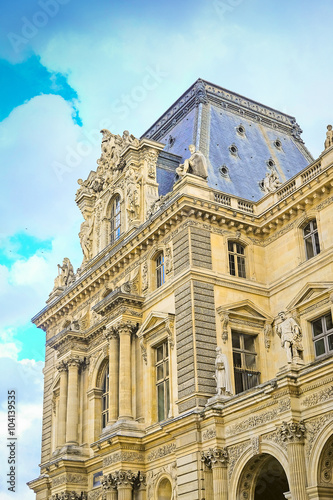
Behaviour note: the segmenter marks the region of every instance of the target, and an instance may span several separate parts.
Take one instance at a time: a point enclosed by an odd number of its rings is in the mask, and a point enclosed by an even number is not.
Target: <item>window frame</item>
[[[311,320],[311,327],[312,339],[314,351],[315,359],[319,359],[323,357],[328,356],[333,354],[333,323],[332,312],[328,311],[323,313],[315,319]],[[316,343],[321,342],[319,341],[324,340],[324,345],[325,349],[324,353],[318,354],[317,356],[316,349]],[[321,320],[322,330],[322,334],[315,335],[314,330],[314,324],[319,321],[317,320]],[[332,325],[332,328],[328,329],[327,328],[325,317],[330,316],[330,321]],[[328,337],[332,336],[332,349],[329,349],[329,342]]]
[[[168,339],[164,339],[163,341],[153,347],[154,351],[154,359],[155,379],[157,411],[157,422],[165,421],[169,416],[170,411],[171,407],[170,386],[170,348],[169,344]],[[162,358],[158,360],[158,350],[162,348]],[[158,378],[158,372],[162,366],[162,377]],[[161,392],[163,399],[161,408],[160,404],[160,396]],[[160,387],[162,389],[160,392]]]
[[[111,202],[110,223],[110,240],[112,244],[119,240],[121,233],[122,223],[121,218],[122,214],[121,205],[121,198],[119,194],[116,194],[113,198]]]
[[[244,392],[260,385],[260,381],[261,373],[258,369],[254,370],[246,366],[246,356],[255,356],[255,367],[258,368],[258,348],[257,341],[258,335],[233,329],[231,331],[232,354],[233,362],[233,369],[235,389],[235,394],[240,394]],[[252,351],[245,348],[244,337],[252,338],[253,340],[254,350]],[[240,341],[240,347],[234,347],[234,336],[238,334]],[[235,366],[235,354],[240,354],[241,366]],[[254,384],[249,384],[250,379],[249,374],[253,375]],[[239,384],[239,379],[242,386],[242,390],[238,390]],[[236,374],[240,374],[241,376],[236,378]]]
[[[246,257],[245,252],[246,246],[238,241],[232,240],[227,240],[228,262],[228,270],[230,275],[241,278],[246,279],[247,275],[246,262]],[[231,257],[233,261],[234,271],[232,273],[231,261]],[[244,253],[238,252],[238,245],[243,251]],[[229,249],[230,245],[232,245],[233,249]]]
[[[318,223],[316,218],[307,221],[307,223],[302,227],[304,245],[305,249],[305,254],[306,260],[310,260],[311,258],[315,257],[320,254],[321,250],[320,242],[319,237]],[[313,255],[309,255],[307,242],[311,240],[311,246]],[[306,236],[305,231],[309,225],[309,232]],[[315,228],[313,227],[315,223]],[[317,249],[317,244],[319,249]]]

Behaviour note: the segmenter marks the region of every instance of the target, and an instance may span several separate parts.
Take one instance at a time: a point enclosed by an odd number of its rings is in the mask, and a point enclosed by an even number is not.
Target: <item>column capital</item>
[[[119,337],[118,327],[116,326],[112,326],[106,330],[103,334],[105,338],[109,341],[111,340],[118,339]]]
[[[117,334],[119,335],[126,334],[135,334],[138,328],[137,323],[136,323],[129,321],[121,321],[109,328],[110,333],[111,331],[113,335]]]
[[[206,466],[209,469],[216,467],[227,467],[229,460],[229,456],[227,448],[219,448],[211,448],[206,452],[201,452],[201,460]]]
[[[279,433],[281,438],[284,442],[291,443],[296,443],[303,442],[305,435],[306,430],[305,426],[304,421],[296,422],[292,422],[286,423],[288,422],[283,421],[279,429]]]
[[[56,368],[60,373],[62,372],[66,372],[68,368],[67,369],[67,365],[65,361],[63,361],[59,362],[56,366]]]
[[[117,488],[117,484],[115,475],[110,473],[111,474],[106,475],[102,477],[101,482],[102,486],[105,491],[114,490],[118,489]]]
[[[65,362],[66,363],[68,367],[73,366],[77,366],[78,368],[84,365],[85,364],[85,360],[82,358],[78,356],[73,356],[68,358],[67,358]]]

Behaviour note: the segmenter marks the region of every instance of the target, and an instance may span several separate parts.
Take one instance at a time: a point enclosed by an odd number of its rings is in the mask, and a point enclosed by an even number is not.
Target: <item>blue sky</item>
[[[2,217],[0,229],[0,291],[2,308],[0,338],[1,366],[20,394],[21,457],[19,490],[25,499],[34,498],[24,485],[25,481],[37,476],[40,450],[41,385],[44,347],[44,334],[31,325],[30,318],[44,306],[57,272],[57,264],[68,256],[77,268],[82,259],[78,236],[81,217],[74,200],[78,177],[85,178],[91,169],[95,169],[100,150],[100,128],[107,128],[116,134],[128,129],[138,137],[199,77],[295,116],[303,129],[303,139],[315,158],[322,152],[327,123],[332,122],[331,85],[333,73],[331,31],[333,8],[331,0],[262,1],[258,0],[202,0],[158,2],[129,0],[125,2],[74,0],[19,0],[3,3],[0,21],[0,163],[2,173],[0,207]],[[4,391],[8,388],[3,385],[1,393],[0,421],[5,425]],[[1,499],[14,498],[0,481]],[[7,458],[0,452],[0,470],[5,470]]]

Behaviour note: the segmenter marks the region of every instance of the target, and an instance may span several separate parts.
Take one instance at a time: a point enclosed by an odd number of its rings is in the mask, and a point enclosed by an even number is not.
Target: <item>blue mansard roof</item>
[[[284,182],[306,167],[313,159],[300,137],[301,130],[294,117],[290,116],[200,79],[198,79],[142,136],[167,144],[159,157],[157,175],[160,186],[160,194],[164,195],[171,190],[175,177],[174,171],[177,166],[190,156],[188,146],[193,144],[204,153],[208,161],[208,186],[238,196],[255,201],[264,195],[259,185],[266,173],[275,170],[281,182]]]

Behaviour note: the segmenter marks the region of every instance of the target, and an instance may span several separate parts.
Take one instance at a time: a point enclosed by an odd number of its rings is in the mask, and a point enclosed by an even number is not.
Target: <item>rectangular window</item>
[[[316,357],[317,357],[333,352],[333,326],[331,312],[325,315],[312,322],[312,326],[313,340],[315,349],[315,353]]]
[[[168,417],[170,406],[169,374],[169,357],[168,342],[166,341],[155,349],[156,353],[156,361],[155,365],[156,375],[157,400],[158,418],[158,422],[167,419]]]
[[[317,225],[316,220],[312,220],[304,227],[303,231],[303,235],[305,244],[306,254],[306,258],[309,259],[319,254],[320,252],[320,246],[318,233],[318,229]]]
[[[164,264],[164,257],[163,253],[161,253],[157,256],[156,261],[156,284],[157,288],[163,285],[165,281]]]
[[[256,386],[260,383],[260,373],[257,369],[257,354],[255,348],[256,336],[245,334],[239,332],[233,331],[232,334],[233,360],[234,367],[235,389],[236,394],[243,392]]]
[[[230,274],[234,276],[238,276],[242,278],[246,278],[245,259],[245,251],[244,247],[240,244],[236,242],[228,241],[228,248],[229,270]]]

